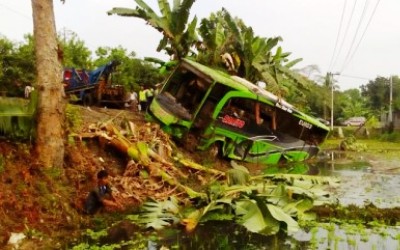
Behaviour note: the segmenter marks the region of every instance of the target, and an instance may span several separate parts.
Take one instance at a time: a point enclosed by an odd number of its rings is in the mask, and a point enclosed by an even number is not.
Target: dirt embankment
[[[77,106],[74,112],[80,114],[75,117],[75,128],[73,134],[68,140],[65,153],[65,164],[63,169],[44,169],[36,161],[32,153],[32,146],[30,142],[14,142],[0,137],[0,247],[11,247],[7,243],[12,233],[23,233],[29,240],[23,248],[28,249],[35,245],[50,249],[63,246],[66,239],[71,240],[78,238],[83,229],[92,227],[93,220],[81,212],[83,201],[95,183],[95,175],[101,169],[107,169],[110,173],[119,198],[125,199],[126,211],[134,210],[137,205],[148,197],[161,198],[175,192],[182,192],[171,186],[157,176],[143,178],[145,172],[151,172],[138,163],[130,161],[126,154],[120,152],[109,145],[108,141],[95,136],[90,136],[94,131],[99,132],[99,126],[110,121],[123,135],[128,123],[131,127],[130,140],[132,144],[145,140],[147,144],[159,143],[154,147],[160,149],[169,139],[158,127],[145,122],[142,114],[126,110],[118,110],[99,108],[86,108]],[[181,174],[188,178],[185,184],[192,185],[191,180],[199,183],[209,176],[197,174],[190,170],[180,174],[180,169],[174,169],[167,160],[159,159],[154,169],[164,167],[166,173],[175,178]],[[178,153],[205,164],[210,164],[210,158],[202,154],[195,154],[181,151]],[[226,168],[225,161],[212,161],[213,165],[221,169]]]

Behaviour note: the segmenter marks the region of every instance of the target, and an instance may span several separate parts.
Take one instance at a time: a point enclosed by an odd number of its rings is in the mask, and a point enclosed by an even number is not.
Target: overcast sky
[[[400,67],[400,22],[398,18],[400,10],[400,0],[281,0],[198,0],[193,4],[192,15],[196,15],[199,19],[206,17],[224,7],[234,16],[241,18],[247,26],[253,27],[256,35],[263,37],[270,37],[281,36],[284,41],[280,44],[285,52],[292,52],[291,59],[304,58],[295,68],[303,68],[310,65],[317,65],[320,70],[320,75],[324,75],[328,72],[341,73],[335,77],[341,90],[358,87],[379,76],[399,75]],[[92,51],[99,46],[107,46],[114,47],[120,45],[130,51],[134,51],[140,57],[152,56],[167,60],[167,55],[155,51],[161,35],[141,19],[115,16],[109,16],[105,13],[113,7],[125,7],[132,8],[136,6],[134,0],[66,0],[66,4],[61,4],[59,0],[54,0],[57,31],[68,36],[71,31],[75,32],[86,44]],[[31,0],[0,0],[0,33],[13,41],[23,41],[23,35],[32,32]],[[145,0],[153,9],[157,10],[157,0]]]

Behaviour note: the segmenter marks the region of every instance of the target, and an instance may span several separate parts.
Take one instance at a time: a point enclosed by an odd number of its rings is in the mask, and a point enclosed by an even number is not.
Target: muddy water
[[[366,249],[383,250],[400,249],[400,227],[369,227],[353,224],[320,224],[299,231],[291,235],[281,234],[274,236],[266,236],[250,233],[243,229],[230,223],[208,223],[197,228],[195,232],[189,235],[178,231],[154,244],[159,247],[163,245],[176,249],[322,249],[358,249],[362,250]],[[360,206],[371,203],[381,208],[396,207],[400,206],[400,170],[390,162],[384,160],[372,161],[360,156],[349,158],[339,154],[331,154],[319,162],[307,165],[307,173],[322,176],[337,176],[341,181],[339,186],[331,190],[338,199],[341,204],[346,205],[352,204]]]
[[[365,155],[360,154],[344,155],[339,152],[330,152],[324,160],[310,166],[310,172],[323,176],[333,176],[337,177],[341,180],[340,185],[331,190],[342,205],[352,205],[362,206],[371,203],[380,208],[387,208],[400,207],[400,172],[397,164],[398,160],[387,159],[383,156],[377,159],[372,159]],[[294,239],[295,244],[302,242],[308,246],[303,249],[400,249],[400,227],[368,227],[352,224],[322,224],[317,227],[312,228],[307,232],[303,230],[296,233],[290,237]]]
[[[319,169],[317,175],[330,176],[337,176],[341,181],[340,185],[332,191],[336,196],[341,204],[346,205],[352,204],[362,206],[367,203],[372,203],[376,206],[381,208],[400,207],[400,179],[400,174],[399,170],[396,166],[392,166],[392,161],[387,164],[383,159],[379,160],[368,160],[364,157],[351,161],[339,154],[330,154],[328,158],[324,161],[319,162],[311,167]]]

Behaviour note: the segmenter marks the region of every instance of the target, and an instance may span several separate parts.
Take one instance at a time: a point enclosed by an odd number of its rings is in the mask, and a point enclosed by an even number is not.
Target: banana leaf
[[[34,91],[29,102],[25,99],[13,98],[0,98],[0,135],[4,135],[8,137],[14,138],[27,139],[31,137],[34,133],[34,116],[36,108],[37,100],[37,95]]]

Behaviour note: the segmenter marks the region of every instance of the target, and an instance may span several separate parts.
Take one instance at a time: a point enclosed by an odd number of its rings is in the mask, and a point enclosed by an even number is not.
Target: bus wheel
[[[83,98],[83,105],[86,106],[92,106],[93,104],[93,98],[91,93],[85,93],[85,94]]]

